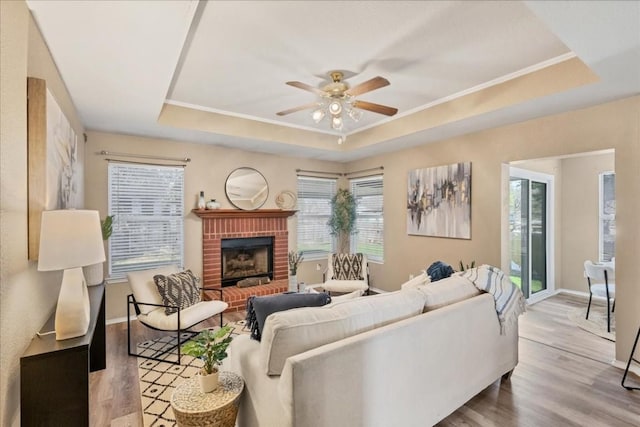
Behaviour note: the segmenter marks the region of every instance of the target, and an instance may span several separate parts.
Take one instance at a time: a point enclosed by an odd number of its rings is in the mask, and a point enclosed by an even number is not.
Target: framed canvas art
[[[28,225],[29,244],[28,248],[29,258],[35,261],[38,257],[41,215],[44,210],[80,208],[82,203],[77,140],[77,135],[49,90],[47,90],[45,80],[28,77],[27,87],[28,97],[27,109],[28,121],[28,207],[29,216]]]
[[[410,170],[408,176],[407,199],[407,234],[414,235],[466,239],[471,239],[471,161],[443,166]]]

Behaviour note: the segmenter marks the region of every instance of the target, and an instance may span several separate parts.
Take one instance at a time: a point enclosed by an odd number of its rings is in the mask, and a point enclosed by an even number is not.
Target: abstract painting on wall
[[[416,169],[409,171],[407,193],[407,234],[414,235],[467,239],[471,239],[471,162],[463,162],[444,166]]]
[[[29,259],[36,260],[38,255],[41,217],[42,211],[58,209],[81,208],[83,200],[81,164],[78,154],[77,136],[69,121],[42,79],[28,78],[28,104],[28,188],[29,198],[28,202],[29,214]]]

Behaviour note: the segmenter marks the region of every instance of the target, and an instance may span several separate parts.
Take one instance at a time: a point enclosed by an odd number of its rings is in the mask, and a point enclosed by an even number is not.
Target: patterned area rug
[[[159,354],[168,349],[174,349],[163,356],[164,361],[158,361],[146,359],[139,357],[138,362],[139,385],[141,396],[141,402],[143,417],[143,426],[148,427],[169,427],[177,425],[170,403],[171,396],[175,387],[187,378],[194,376],[202,366],[203,362],[190,356],[181,355],[181,366],[169,362],[178,360],[175,352],[175,337],[165,337],[158,339],[137,344],[138,354],[149,355]],[[245,328],[245,321],[230,323],[233,328],[232,335],[245,334],[250,334],[249,330]],[[185,334],[182,339],[188,339],[191,334]],[[219,328],[214,326],[214,330]]]
[[[568,317],[580,328],[594,334],[611,341],[615,342],[615,313],[612,313],[611,318],[611,332],[607,332],[607,316],[606,307],[596,306],[592,305],[589,315],[589,320],[585,319],[586,311],[586,307],[573,310],[568,313]]]

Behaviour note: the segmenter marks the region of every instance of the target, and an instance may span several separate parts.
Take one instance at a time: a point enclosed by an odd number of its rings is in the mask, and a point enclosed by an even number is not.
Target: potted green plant
[[[87,285],[91,286],[101,284],[104,280],[104,267],[102,262],[95,264],[83,267],[83,272]],[[113,229],[113,220],[115,217],[115,215],[109,215],[103,220],[101,220],[101,229],[103,241],[107,241],[110,237],[112,233]]]
[[[470,265],[468,264],[466,265],[466,269],[465,267],[465,263],[464,265],[461,259],[459,262],[460,269],[459,271],[463,272],[469,269],[475,268],[475,260],[472,261]]]
[[[228,356],[226,351],[233,338],[230,335],[232,329],[228,324],[217,330],[205,329],[181,347],[181,351],[185,354],[203,360],[204,365],[198,375],[200,385],[202,393],[207,393],[213,391],[218,386],[219,364]]]
[[[288,255],[289,271],[290,272],[289,277],[289,291],[295,292],[298,290],[297,281],[297,270],[299,263],[303,260],[303,256],[302,252],[289,251]]]
[[[113,229],[113,220],[115,217],[115,215],[108,215],[105,219],[101,221],[101,226],[103,241],[107,241],[110,237],[112,233]]]
[[[348,236],[355,232],[356,210],[356,203],[355,199],[349,190],[345,189],[338,189],[331,201],[331,215],[327,223],[330,228],[331,235],[338,236],[340,251],[347,252],[348,244]]]

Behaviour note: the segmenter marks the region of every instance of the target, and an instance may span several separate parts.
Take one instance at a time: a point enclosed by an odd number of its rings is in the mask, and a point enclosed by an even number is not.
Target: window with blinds
[[[336,193],[336,179],[308,177],[299,176],[297,180],[298,189],[297,238],[298,251],[302,251],[306,260],[326,258],[328,253],[335,252],[335,237],[330,235],[330,230],[327,224],[331,210],[331,200]]]
[[[108,168],[109,204],[109,214],[114,215],[113,232],[109,240],[109,279],[113,280],[124,279],[128,271],[143,270],[171,264],[183,265],[184,167],[122,164],[110,163]]]
[[[351,192],[356,201],[356,234],[351,235],[351,252],[356,253],[361,252],[367,256],[368,260],[379,262],[383,262],[384,258],[384,243],[383,236],[384,228],[383,205],[383,175],[369,177],[350,180]]]

